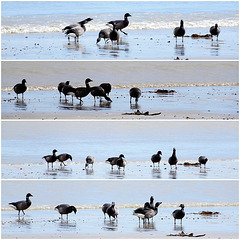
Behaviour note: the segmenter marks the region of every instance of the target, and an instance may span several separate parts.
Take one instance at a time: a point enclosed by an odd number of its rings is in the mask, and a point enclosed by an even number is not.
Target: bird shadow
[[[22,99],[16,99],[15,103],[15,107],[18,109],[23,110],[27,110],[27,106],[26,102]]]

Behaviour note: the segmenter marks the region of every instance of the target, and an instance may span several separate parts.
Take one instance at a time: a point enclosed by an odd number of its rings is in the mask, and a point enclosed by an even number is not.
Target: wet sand
[[[16,101],[16,95],[12,92],[2,92],[2,119],[238,119],[238,86],[217,86],[215,87],[177,87],[173,89],[177,92],[170,94],[163,94],[153,93],[158,89],[154,88],[142,88],[142,95],[136,105],[133,99],[131,105],[129,99],[129,89],[113,89],[110,95],[112,102],[108,102],[104,99],[101,104],[98,99],[95,104],[92,96],[90,95],[83,99],[83,103],[81,106],[76,98],[72,101],[69,95],[66,102],[64,98],[60,101],[59,95],[57,91],[27,91],[24,96],[24,102],[20,99]],[[142,115],[136,114],[138,109]]]
[[[38,238],[93,238],[97,239],[101,238],[108,239],[118,238],[125,239],[137,239],[141,238],[148,239],[153,238],[178,239],[183,237],[169,237],[168,234],[178,234],[182,231],[196,235],[201,234],[206,234],[203,239],[238,239],[238,207],[231,206],[227,207],[190,207],[186,204],[185,210],[186,214],[182,226],[178,223],[174,228],[173,220],[171,214],[175,208],[163,207],[165,205],[160,205],[158,215],[154,217],[154,221],[149,224],[139,224],[137,217],[132,215],[134,208],[119,208],[119,214],[118,221],[109,221],[107,217],[105,221],[101,209],[79,209],[76,215],[70,213],[68,222],[65,220],[61,220],[59,214],[53,210],[27,210],[25,217],[17,218],[17,211],[2,211],[2,238],[17,238],[21,239]],[[202,211],[208,211],[219,212],[220,214],[209,216],[198,215]]]
[[[68,161],[66,162],[67,166],[61,166],[58,162],[54,163],[54,167],[47,168],[46,162],[37,164],[32,163],[24,164],[2,164],[2,179],[85,179],[89,180],[94,179],[238,179],[238,169],[239,160],[224,160],[220,161],[216,160],[209,160],[207,164],[206,168],[197,166],[183,166],[185,162],[192,163],[196,163],[198,161],[190,160],[188,161],[179,161],[177,169],[176,171],[173,167],[171,170],[167,161],[162,161],[159,168],[156,163],[154,167],[151,161],[136,161],[138,162],[128,161],[124,172],[123,168],[119,171],[115,165],[112,171],[110,164],[103,162],[96,162],[93,167],[85,168],[85,162],[73,162]]]
[[[173,60],[177,58],[181,59],[200,60],[232,59],[237,60],[239,48],[238,43],[238,28],[222,28],[221,33],[219,37],[219,41],[208,39],[193,39],[190,37],[184,37],[184,43],[179,39],[177,43],[173,35],[173,29],[159,30],[129,30],[127,36],[121,34],[121,41],[119,45],[113,44],[104,44],[104,42],[96,43],[98,32],[86,32],[80,39],[78,44],[72,41],[68,45],[68,41],[63,33],[23,34],[2,34],[2,60],[26,59],[28,60],[32,59],[55,60],[57,59],[62,60],[66,59],[77,60],[129,60]],[[202,28],[200,29],[186,29],[186,35],[190,36],[195,33],[204,35],[209,33],[209,29]]]

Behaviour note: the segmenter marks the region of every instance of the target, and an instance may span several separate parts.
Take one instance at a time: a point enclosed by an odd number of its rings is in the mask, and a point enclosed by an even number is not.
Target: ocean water
[[[216,23],[223,27],[238,27],[238,2],[236,1],[182,1],[143,1],[139,2],[135,1],[73,1],[41,1],[16,1],[10,2],[6,1],[2,1],[2,34],[29,33],[40,33],[61,32],[61,29],[70,23],[77,22],[89,17],[95,19],[87,25],[87,31],[98,31],[106,26],[107,21],[118,19],[123,19],[123,15],[127,12],[131,14],[129,30],[158,29],[172,29],[179,24],[180,19],[185,19],[185,28],[208,28]]]
[[[135,87],[144,88],[161,88],[190,87],[225,86],[234,86],[238,85],[239,73],[238,69],[240,65],[235,61],[200,61],[178,62],[174,61],[170,62],[156,61],[84,61],[80,62],[74,61],[53,61],[2,61],[2,92],[12,91],[13,86],[24,78],[27,80],[28,91],[35,90],[57,90],[57,86],[59,82],[65,81],[69,80],[71,85],[76,86],[84,86],[84,82],[86,78],[90,78],[94,81],[90,85],[95,86],[104,82],[110,82],[114,89]]]
[[[117,156],[123,152],[127,161],[132,162],[139,162],[150,161],[152,155],[161,149],[163,155],[161,160],[166,162],[171,155],[174,146],[177,150],[177,155],[180,162],[188,160],[196,161],[200,155],[204,155],[213,160],[229,160],[238,159],[238,121],[196,121],[192,122],[184,121],[101,121],[59,121],[55,122],[51,121],[2,121],[2,164],[44,164],[43,156],[51,154],[53,149],[57,149],[59,154],[65,152],[71,154],[75,163],[80,163],[84,164],[86,156],[93,155],[98,163],[104,163],[108,157]]]

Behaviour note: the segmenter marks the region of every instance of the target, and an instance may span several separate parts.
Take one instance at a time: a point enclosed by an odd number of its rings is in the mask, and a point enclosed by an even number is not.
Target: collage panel
[[[195,60],[238,59],[239,37],[238,1],[106,1],[12,1],[2,1],[2,60],[14,60],[18,59],[31,60],[37,59],[46,60],[131,60],[172,60],[177,59]]]
[[[148,239],[175,239],[183,231],[187,237],[214,239],[238,239],[239,234],[238,209],[238,181],[234,180],[226,181],[188,181],[184,180],[174,181],[113,181],[44,181],[39,180],[21,181],[2,180],[2,239],[17,238],[25,239],[34,238],[40,239],[44,238],[53,239],[63,238],[106,239],[137,239],[141,238]],[[24,210],[25,216],[21,210],[20,215],[12,207],[18,200],[31,202],[31,206]],[[153,205],[152,209],[146,209],[142,213],[140,208],[144,208],[144,205]],[[147,217],[143,222],[141,214]],[[23,200],[26,194],[28,194],[27,200]],[[107,211],[104,209],[108,203]],[[65,211],[66,207],[70,209]]]
[[[239,92],[238,88],[239,66],[237,61],[180,61],[174,62],[150,61],[35,61],[2,61],[2,119],[92,119],[96,120],[101,119],[174,119],[178,120],[187,119],[220,119],[225,120],[238,119],[238,107]],[[13,89],[15,85],[24,87],[25,92],[22,94]]]
[[[238,151],[239,142],[238,135],[239,130],[238,121],[2,121],[2,179],[127,179],[238,179],[239,168]],[[171,160],[172,156],[176,158],[176,162]]]

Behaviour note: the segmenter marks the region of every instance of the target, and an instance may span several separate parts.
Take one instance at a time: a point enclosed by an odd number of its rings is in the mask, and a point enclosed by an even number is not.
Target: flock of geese
[[[66,153],[60,154],[61,155],[56,155],[57,150],[55,149],[54,148],[51,155],[48,155],[41,157],[46,161],[48,169],[49,167],[50,162],[52,166],[53,169],[53,163],[57,161],[57,160],[61,163],[59,164],[66,166],[64,162],[68,160],[68,159],[72,160],[72,156],[70,154]],[[127,163],[123,154],[121,154],[117,157],[112,157],[108,158],[105,162],[111,165],[111,167],[112,171],[114,166],[118,166],[117,167],[120,172],[121,168],[125,171],[125,167]],[[171,170],[175,165],[175,170],[177,169],[177,165],[178,161],[176,154],[176,149],[174,148],[171,156],[169,157],[168,162],[170,166]],[[153,167],[155,167],[157,163],[157,167],[160,167],[160,165],[162,153],[163,152],[159,151],[157,153],[152,155],[151,158],[151,162],[153,163]],[[85,168],[89,168],[89,165],[92,165],[91,167],[93,168],[93,166],[95,159],[93,156],[87,156],[86,159]],[[198,159],[200,166],[201,167],[203,164],[205,169],[206,165],[206,164],[208,160],[205,156],[200,156]]]
[[[73,102],[73,97],[76,97],[80,102],[81,105],[83,102],[82,98],[86,97],[87,96],[91,93],[91,94],[94,98],[94,103],[96,102],[96,98],[100,98],[100,102],[102,101],[102,97],[106,99],[108,102],[112,102],[111,98],[109,97],[112,87],[110,83],[103,83],[98,86],[90,87],[89,83],[93,81],[89,78],[88,77],[85,81],[85,87],[78,87],[76,88],[71,85],[70,86],[70,81],[62,82],[59,83],[57,87],[60,95],[60,99],[61,101],[62,93],[65,97],[65,101],[67,101],[67,95],[71,95],[72,96],[72,100]],[[22,94],[22,99],[24,99],[24,94],[27,89],[26,83],[26,79],[23,79],[21,83],[16,84],[13,88],[14,91],[17,95],[17,100],[19,94]],[[129,90],[130,97],[130,103],[132,102],[132,98],[135,98],[135,103],[137,103],[140,96],[141,96],[141,92],[142,91],[138,88],[134,87]]]
[[[119,44],[120,34],[119,36],[118,30],[119,30],[126,35],[128,34],[122,30],[122,29],[126,28],[129,24],[129,22],[128,17],[132,16],[128,13],[126,13],[123,20],[118,20],[110,21],[106,24],[108,25],[108,24],[112,25],[112,28],[108,28],[104,29],[101,30],[98,35],[97,42],[98,44],[103,38],[106,44],[110,39],[112,42],[117,41],[117,44]],[[71,24],[62,29],[62,30],[68,38],[68,39],[70,43],[70,37],[74,37],[76,43],[77,42],[79,41],[79,36],[81,36],[86,30],[85,24],[93,20],[92,18],[88,18],[84,20],[73,24]],[[178,37],[182,37],[182,43],[185,32],[184,23],[182,19],[180,22],[180,26],[175,28],[173,32],[175,37],[176,37],[176,42]],[[210,27],[210,31],[212,41],[213,40],[213,36],[216,36],[218,41],[218,36],[220,33],[220,29],[216,23],[215,26]]]
[[[139,226],[140,224],[140,219],[144,222],[148,221],[148,225],[150,223],[149,219],[151,219],[158,214],[158,208],[162,202],[156,202],[154,205],[154,199],[152,195],[150,198],[150,202],[146,202],[143,207],[138,208],[133,211],[133,215],[138,217],[139,221]],[[110,203],[106,203],[102,205],[102,211],[104,215],[104,219],[106,219],[106,213],[108,216],[110,221],[111,221],[117,220],[119,213],[119,211],[114,202]],[[18,211],[18,216],[21,216],[20,215],[21,210],[24,216],[25,214],[24,210],[28,209],[31,205],[31,202],[30,197],[34,196],[30,193],[29,192],[26,196],[26,200],[8,203]],[[73,213],[71,212],[77,213],[77,210],[75,206],[72,206],[68,204],[61,204],[55,207],[55,208],[61,215],[61,219],[63,219],[63,215],[66,215],[66,219],[68,220],[68,214]],[[174,223],[175,225],[178,218],[181,222],[181,226],[182,224],[182,219],[183,219],[185,215],[184,208],[184,204],[179,204],[181,209],[177,209],[172,212],[172,215],[174,219]]]

